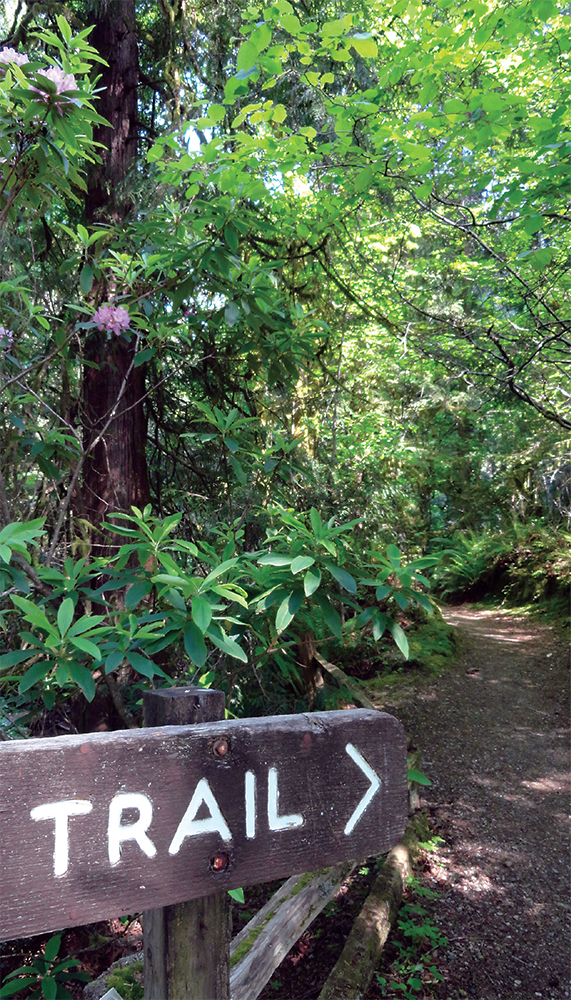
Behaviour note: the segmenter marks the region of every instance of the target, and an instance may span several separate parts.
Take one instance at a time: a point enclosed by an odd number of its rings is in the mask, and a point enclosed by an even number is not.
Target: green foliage
[[[232,899],[239,903],[243,904],[245,903],[244,890],[241,888],[236,889],[228,890],[228,893]]]
[[[392,944],[395,956],[391,966],[392,977],[388,977],[377,972],[376,977],[383,996],[400,995],[412,1000],[421,993],[425,997],[430,987],[444,980],[435,963],[435,952],[440,948],[445,947],[448,941],[432,918],[430,907],[439,897],[433,891],[421,886],[415,877],[411,877],[408,881],[411,896],[401,907],[397,921],[398,933]],[[424,849],[436,850],[441,838],[433,838],[429,843],[423,845]]]
[[[467,532],[455,534],[449,541],[442,544],[442,560],[435,574],[434,583],[441,597],[457,599],[467,598],[478,599],[488,596],[505,597],[509,602],[521,604],[561,599],[567,590],[571,576],[571,564],[568,556],[570,536],[563,530],[539,523],[523,524],[515,520],[500,532]]]
[[[57,958],[61,943],[61,934],[55,934],[47,941],[42,954],[34,958],[28,965],[15,969],[3,979],[3,984],[0,988],[0,998],[12,997],[24,992],[28,1000],[61,1000],[74,996],[64,985],[72,980],[85,982],[89,980],[89,975],[82,971],[69,971],[81,964],[78,960],[69,958],[59,962]]]
[[[425,786],[430,786],[431,782],[423,772],[421,772],[414,768],[409,767],[407,773],[407,779],[409,783],[413,783]]]
[[[299,640],[294,621],[302,609],[318,611],[326,635],[341,636],[340,601],[354,610],[353,628],[371,626],[376,641],[388,630],[405,656],[408,649],[406,638],[396,620],[372,607],[360,612],[366,588],[374,587],[377,599],[394,599],[401,609],[414,602],[424,607],[427,599],[412,586],[429,583],[418,571],[435,561],[429,557],[403,565],[397,548],[390,545],[386,556],[376,551],[366,568],[379,570],[375,579],[359,578],[359,564],[351,547],[351,524],[335,525],[332,518],[325,524],[314,507],[305,517],[279,507],[272,508],[265,547],[253,553],[240,549],[240,532],[229,532],[223,551],[174,537],[182,516],[177,513],[163,519],[152,516],[150,505],[142,511],[134,507],[132,515],[117,513],[106,527],[123,541],[114,557],[66,559],[62,570],[39,563],[36,572],[39,580],[50,592],[40,600],[12,592],[9,596],[15,612],[30,628],[17,634],[20,647],[0,656],[0,671],[17,670],[19,695],[32,690],[41,696],[47,709],[78,687],[90,702],[94,697],[98,681],[127,664],[143,678],[174,682],[155,659],[164,649],[183,648],[191,663],[190,672],[202,671],[221,654],[255,669],[276,667],[293,681],[298,671],[288,651]],[[35,542],[42,526],[18,533],[13,525],[9,537],[18,537],[18,554],[28,556],[24,536]],[[14,591],[18,589],[19,572],[8,562],[3,570]],[[104,613],[85,611],[96,604]]]
[[[143,973],[143,961],[134,961],[118,969],[114,970],[107,980],[106,984],[109,989],[114,988],[123,1000],[144,1000]]]
[[[457,634],[455,629],[446,623],[439,611],[436,609],[431,617],[416,614],[415,626],[409,641],[411,665],[420,667],[421,670],[431,673],[438,674],[453,661],[457,653]]]
[[[0,174],[0,228],[8,217],[15,217],[15,207],[26,205],[36,210],[53,199],[55,194],[63,194],[79,201],[77,192],[85,191],[85,183],[82,176],[86,159],[91,162],[96,155],[92,137],[93,125],[104,121],[94,110],[95,84],[88,78],[93,64],[101,61],[97,52],[88,42],[91,27],[73,36],[65,17],[57,15],[57,25],[60,35],[48,30],[34,32],[32,36],[39,43],[49,46],[51,55],[38,58],[39,52],[31,52],[28,62],[21,53],[22,65],[13,60],[0,67],[0,151],[2,155]],[[50,77],[52,69],[66,75],[64,82],[58,83],[57,73]]]
[[[567,572],[553,546],[518,535],[506,551],[506,524],[539,519],[565,530],[569,490],[564,441],[567,403],[560,374],[568,347],[562,317],[569,296],[563,170],[569,142],[564,66],[569,50],[563,17],[553,4],[539,10],[528,0],[474,12],[459,4],[350,6],[340,15],[314,4],[303,12],[282,1],[267,8],[217,8],[191,25],[183,8],[168,24],[160,5],[136,4],[143,81],[139,96],[143,135],[135,168],[121,183],[126,216],[87,221],[82,200],[97,154],[97,54],[78,18],[34,8],[14,44],[27,48],[0,65],[0,208],[6,269],[0,289],[1,452],[0,615],[5,634],[0,680],[12,734],[15,715],[41,697],[47,710],[79,690],[91,700],[106,677],[122,680],[133,703],[141,686],[184,678],[223,685],[233,711],[275,709],[303,696],[294,649],[304,628],[324,643],[356,631],[374,646],[388,637],[404,657],[438,670],[450,648],[437,619],[412,632],[417,607],[430,611],[429,578],[450,598],[492,583],[515,599],[544,593]],[[126,484],[152,507],[114,514],[102,528],[83,511],[87,467],[118,431],[113,418],[134,375],[141,378],[134,402],[151,484]],[[117,371],[122,350],[129,351],[124,383],[94,444],[86,387],[94,365]],[[130,325],[119,334],[97,328],[93,314],[108,296],[128,311]],[[124,470],[112,468],[109,478],[120,484]],[[110,541],[114,555],[95,556]]]

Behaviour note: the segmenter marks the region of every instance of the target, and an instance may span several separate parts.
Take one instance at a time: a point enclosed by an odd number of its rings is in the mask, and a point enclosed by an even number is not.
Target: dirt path
[[[447,999],[476,996],[477,1000],[555,998],[570,997],[569,894],[569,666],[564,644],[553,630],[536,622],[497,611],[484,611],[465,606],[445,611],[445,618],[461,631],[462,650],[458,666],[415,696],[386,707],[401,719],[415,744],[423,750],[424,768],[433,783],[425,798],[446,842],[422,877],[442,892],[436,913],[449,943],[444,955],[446,978],[439,995]]]

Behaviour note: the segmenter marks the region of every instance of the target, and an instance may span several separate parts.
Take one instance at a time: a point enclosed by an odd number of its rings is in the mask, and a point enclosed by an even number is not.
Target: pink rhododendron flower
[[[123,306],[113,306],[108,303],[104,303],[96,312],[93,317],[93,321],[99,330],[106,330],[120,336],[122,331],[128,329],[130,324],[130,317],[128,312]]]
[[[0,325],[0,348],[4,349],[8,349],[12,347],[14,338],[13,332],[6,328]]]
[[[72,98],[68,98],[65,94],[69,91],[76,91],[78,88],[75,78],[72,74],[66,73],[61,68],[53,66],[39,72],[39,77],[45,77],[56,85],[56,92],[55,96],[46,92],[39,87],[31,85],[30,89],[37,92],[46,103],[52,103],[59,114],[63,114],[62,104],[71,103],[79,103]]]
[[[28,56],[22,53],[19,53],[11,47],[5,47],[0,50],[0,64],[8,65],[10,62],[19,66],[26,65],[29,61]]]
[[[56,85],[56,93],[59,95],[69,91],[78,89],[75,78],[72,74],[65,73],[60,67],[51,67],[41,71],[41,75],[48,79]]]

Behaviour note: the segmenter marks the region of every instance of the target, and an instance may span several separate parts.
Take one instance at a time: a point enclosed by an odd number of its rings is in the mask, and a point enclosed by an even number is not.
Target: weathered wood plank
[[[229,949],[231,933],[230,899],[226,890],[209,896],[146,911],[143,917],[144,945],[144,1000],[229,1000]],[[144,693],[144,723],[149,727],[221,721],[225,715],[225,697],[223,692],[193,688],[174,688]]]
[[[16,741],[0,744],[0,941],[185,901],[227,889],[261,882],[387,851],[401,837],[407,817],[406,745],[403,728],[393,717],[377,712],[355,710],[84,735]]]
[[[354,923],[343,950],[321,991],[318,1000],[363,1000],[366,994],[374,972],[392,925],[396,918],[402,897],[405,882],[412,872],[411,856],[417,844],[414,821],[410,821],[401,843],[392,849],[374,883],[362,909]]]
[[[367,709],[376,710],[374,705],[355,681],[350,677],[339,667],[331,663],[324,658],[315,650],[313,656],[323,669],[336,679],[340,686],[349,690],[356,702]]]
[[[331,900],[354,867],[353,862],[344,862],[317,874],[290,878],[253,918],[232,942],[230,954],[231,958],[230,987],[232,1000],[255,1000],[291,948],[325,906]]]

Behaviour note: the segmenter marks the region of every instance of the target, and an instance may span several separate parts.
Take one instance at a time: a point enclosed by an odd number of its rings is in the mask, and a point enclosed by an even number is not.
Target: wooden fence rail
[[[407,815],[406,740],[401,724],[389,714],[366,709],[227,721],[222,693],[187,687],[145,693],[145,729],[5,742],[0,749],[0,941],[144,910],[145,999],[155,1000],[255,1000],[290,948],[332,897],[357,862],[387,852],[403,836]],[[260,883],[305,870],[316,874],[291,877],[231,944],[228,889]]]

